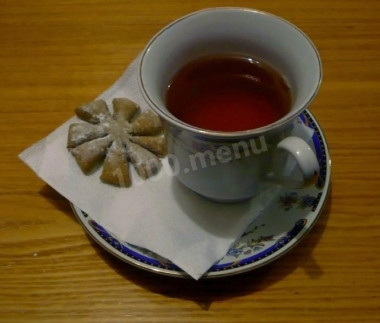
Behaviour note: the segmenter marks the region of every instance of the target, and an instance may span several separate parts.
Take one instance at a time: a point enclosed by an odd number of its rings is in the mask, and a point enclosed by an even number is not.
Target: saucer
[[[253,221],[247,228],[243,234],[231,247],[226,254],[205,273],[201,278],[212,278],[228,276],[252,270],[269,263],[283,255],[293,248],[310,230],[316,222],[323,209],[328,196],[330,181],[331,163],[327,145],[323,133],[316,120],[308,110],[299,116],[303,123],[314,130],[313,143],[320,168],[320,175],[311,186],[300,189],[281,188],[275,197],[274,202],[265,209],[262,215]],[[177,277],[191,277],[170,261],[146,249],[124,242],[109,232],[95,221],[87,214],[72,204],[72,208],[80,223],[91,237],[103,248],[123,261],[149,271],[160,274]]]

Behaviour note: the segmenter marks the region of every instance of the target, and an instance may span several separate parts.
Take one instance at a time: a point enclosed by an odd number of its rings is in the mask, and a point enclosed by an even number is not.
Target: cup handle
[[[294,188],[301,188],[310,185],[318,175],[319,171],[319,164],[315,154],[311,147],[302,139],[298,137],[293,136],[289,136],[284,139],[278,143],[276,149],[283,150],[291,154],[295,159],[302,173],[303,181],[295,181],[290,179],[282,178],[281,182],[285,186],[290,186]]]

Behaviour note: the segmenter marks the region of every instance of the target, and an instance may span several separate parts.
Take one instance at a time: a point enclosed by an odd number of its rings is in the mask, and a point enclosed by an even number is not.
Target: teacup
[[[268,13],[242,8],[212,8],[192,13],[175,21],[164,28],[153,37],[144,50],[139,68],[139,83],[144,97],[150,106],[163,120],[170,161],[177,179],[192,190],[208,198],[223,202],[233,202],[250,198],[259,193],[264,183],[269,181],[301,187],[310,184],[320,169],[312,148],[302,139],[290,135],[294,120],[310,105],[320,86],[322,75],[321,61],[318,52],[311,41],[300,29],[283,19]],[[213,131],[192,126],[178,119],[167,109],[165,99],[168,86],[175,73],[189,62],[204,55],[239,53],[265,61],[273,67],[287,80],[292,92],[292,105],[290,111],[282,118],[268,125],[256,129],[232,132]],[[285,180],[278,151],[285,151],[294,157],[302,175],[299,181]]]

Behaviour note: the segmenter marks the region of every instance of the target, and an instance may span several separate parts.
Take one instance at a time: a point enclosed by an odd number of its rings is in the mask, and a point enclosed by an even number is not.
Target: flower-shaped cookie
[[[89,174],[105,156],[102,173],[100,177],[103,182],[121,186],[129,186],[131,182],[128,161],[132,163],[140,177],[145,179],[157,173],[161,167],[161,163],[158,157],[162,157],[166,154],[165,139],[161,133],[162,127],[159,117],[150,110],[138,114],[139,106],[128,98],[115,98],[112,102],[114,111],[112,117],[104,100],[98,100],[82,105],[75,110],[77,116],[88,123],[75,123],[70,125],[68,136],[67,146],[76,160],[80,168],[85,174]]]

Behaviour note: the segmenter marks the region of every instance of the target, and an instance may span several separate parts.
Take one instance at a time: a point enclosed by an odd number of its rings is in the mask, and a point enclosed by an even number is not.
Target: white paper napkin
[[[278,188],[274,186],[269,188],[255,198],[243,203],[233,204],[221,204],[212,202],[192,192],[183,186],[165,170],[168,166],[167,158],[163,160],[163,168],[158,175],[146,181],[138,180],[138,176],[132,168],[134,183],[130,188],[120,188],[102,183],[99,178],[101,169],[87,176],[82,173],[66,146],[68,128],[71,123],[80,121],[77,117],[73,117],[43,139],[20,154],[20,158],[43,180],[70,201],[87,213],[97,222],[122,240],[148,249],[170,260],[194,278],[198,279],[217,261],[225,255],[231,245],[242,233],[249,223],[259,216],[264,208],[272,202]],[[127,97],[138,103],[144,111],[148,108],[138,87],[137,72],[140,56],[126,70],[120,79],[99,97],[105,100],[111,106],[113,97]],[[312,137],[306,132],[307,137]]]

